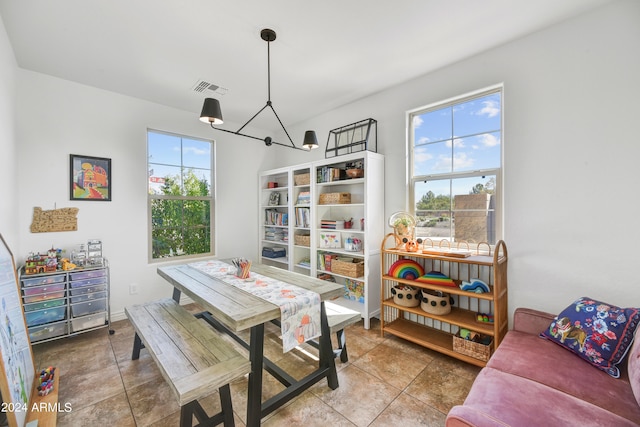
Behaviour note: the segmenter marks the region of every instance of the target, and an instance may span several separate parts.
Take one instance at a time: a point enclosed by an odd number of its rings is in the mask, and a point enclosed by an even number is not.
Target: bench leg
[[[141,340],[139,336],[136,331],[134,339],[134,343],[132,355],[132,360],[136,360],[139,359],[141,349],[145,347]]]
[[[341,362],[344,363],[348,362],[348,356],[346,342],[346,337],[343,329],[336,332],[336,335],[339,349],[340,359]]]

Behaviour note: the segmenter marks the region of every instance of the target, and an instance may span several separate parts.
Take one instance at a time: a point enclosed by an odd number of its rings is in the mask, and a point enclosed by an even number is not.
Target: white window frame
[[[504,239],[504,151],[505,144],[504,131],[504,84],[498,84],[468,93],[407,111],[406,115],[407,149],[407,197],[408,203],[407,212],[415,216],[416,212],[415,187],[417,183],[432,180],[454,179],[492,175],[496,175],[495,192],[495,242]],[[501,104],[500,115],[500,166],[495,168],[456,172],[438,173],[419,175],[414,175],[414,154],[415,143],[414,138],[415,134],[413,124],[414,117],[425,113],[431,110],[436,110],[467,102],[471,100],[492,94],[493,93],[500,93]],[[451,239],[444,239],[451,241],[454,237],[450,235]]]
[[[211,143],[211,177],[210,175],[211,188],[210,195],[193,197],[189,196],[157,195],[149,193],[149,177],[147,176],[146,188],[147,196],[147,219],[148,237],[147,241],[148,251],[148,259],[149,263],[156,263],[186,259],[194,259],[215,256],[217,252],[215,221],[217,204],[216,203],[216,169],[215,164],[216,156],[215,147],[216,149],[215,141],[196,137],[148,128],[146,134],[147,168],[148,172],[150,166],[149,157],[149,133],[154,133],[163,134],[175,137],[206,142]],[[155,199],[178,200],[209,200],[210,204],[210,251],[206,253],[157,258],[153,258],[153,238],[152,209],[151,202]]]

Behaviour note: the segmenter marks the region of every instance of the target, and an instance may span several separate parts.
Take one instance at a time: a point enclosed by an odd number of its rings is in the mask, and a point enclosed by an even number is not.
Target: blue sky
[[[451,172],[459,172],[500,167],[500,154],[501,134],[500,93],[494,93],[467,102],[428,112],[424,114],[414,116],[413,124],[414,132],[414,175],[421,175]]]
[[[205,179],[211,184],[211,150],[212,144],[208,141],[186,138],[174,135],[153,132],[148,131],[148,142],[149,168],[153,170],[151,176],[155,177],[176,176],[180,176],[182,166],[186,169],[193,169],[199,177]],[[154,188],[160,185],[151,183],[149,187]]]

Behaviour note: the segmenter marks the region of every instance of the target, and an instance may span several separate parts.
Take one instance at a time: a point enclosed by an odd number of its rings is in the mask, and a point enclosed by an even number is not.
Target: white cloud
[[[500,144],[500,139],[498,138],[493,134],[484,134],[479,136],[480,141],[484,147],[494,147]]]
[[[482,102],[483,106],[476,114],[482,116],[486,116],[490,118],[497,116],[500,112],[499,104],[495,101],[491,100],[487,100]]]
[[[413,119],[413,124],[414,128],[419,128],[423,123],[423,119],[419,116],[414,116]]]
[[[464,140],[459,138],[454,138],[453,141],[453,146],[456,148],[463,148],[465,147]],[[447,140],[446,142],[446,146],[449,148],[451,148],[452,144],[451,140]]]
[[[184,152],[190,152],[196,155],[209,155],[209,150],[205,150],[198,148],[190,146],[186,146],[182,148]]]
[[[416,143],[418,144],[422,144],[427,143],[431,140],[427,137],[421,137],[421,139],[420,137]]]

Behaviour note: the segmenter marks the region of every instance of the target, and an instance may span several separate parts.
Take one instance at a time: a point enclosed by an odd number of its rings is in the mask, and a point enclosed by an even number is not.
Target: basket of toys
[[[421,294],[421,302],[420,306],[422,310],[430,314],[437,315],[443,315],[451,313],[451,308],[453,301],[449,294],[439,291],[426,289],[422,289]]]
[[[296,234],[294,236],[294,241],[295,245],[300,246],[310,246],[310,235]]]
[[[420,295],[419,297],[420,290],[411,286],[399,283],[391,288],[391,293],[393,296],[393,300],[395,304],[405,307],[417,307],[420,303]]]
[[[303,173],[305,174],[300,174],[294,175],[294,183],[299,186],[302,185],[309,185],[310,183],[310,174],[308,173]]]
[[[331,271],[334,273],[349,277],[357,278],[364,276],[364,261],[361,259],[353,259],[344,257],[340,257],[331,261]]]
[[[351,204],[351,193],[323,193],[319,195],[319,205],[332,204]]]
[[[462,328],[453,336],[453,350],[459,353],[487,362],[491,354],[491,346],[493,339],[489,336],[482,335],[478,333]]]

